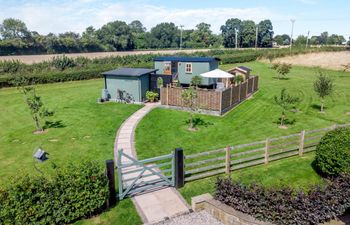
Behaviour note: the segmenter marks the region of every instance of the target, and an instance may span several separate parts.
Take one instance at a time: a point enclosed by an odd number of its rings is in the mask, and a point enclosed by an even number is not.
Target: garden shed
[[[121,68],[113,70],[102,73],[104,80],[104,89],[102,92],[102,99],[116,101],[132,103],[140,103],[146,101],[146,92],[150,90],[151,82],[150,76],[155,73],[158,69],[134,68]]]

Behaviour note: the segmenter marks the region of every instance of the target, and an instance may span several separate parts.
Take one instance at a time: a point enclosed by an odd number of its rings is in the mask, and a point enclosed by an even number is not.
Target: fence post
[[[175,188],[180,188],[184,186],[184,174],[185,176],[184,169],[184,158],[183,149],[181,148],[176,148],[175,151],[174,159],[175,161],[175,166],[174,170],[175,176]]]
[[[109,197],[107,203],[107,208],[109,208],[114,205],[116,204],[116,195],[115,184],[115,180],[114,169],[115,171],[114,165],[114,161],[112,160],[106,160],[106,173],[108,180],[109,193]]]
[[[226,174],[230,174],[231,166],[230,157],[231,159],[230,155],[230,151],[231,149],[232,148],[228,147],[226,149],[225,165],[225,172]]]
[[[266,140],[265,149],[264,164],[268,164],[268,152],[270,144],[270,140],[268,137]]]
[[[246,99],[249,93],[249,79],[247,79],[246,82]]]
[[[302,156],[304,151],[304,144],[305,134],[305,130],[304,130],[302,131],[301,131],[300,135],[300,139],[299,152],[299,156]]]
[[[230,106],[232,106],[233,90],[233,88],[231,85],[230,99]]]
[[[167,101],[166,105],[169,105],[169,85],[168,83],[166,89],[167,96],[166,100],[167,98],[166,103]]]
[[[238,102],[242,101],[241,100],[241,85],[243,84],[241,84],[237,87],[239,87],[238,98]]]

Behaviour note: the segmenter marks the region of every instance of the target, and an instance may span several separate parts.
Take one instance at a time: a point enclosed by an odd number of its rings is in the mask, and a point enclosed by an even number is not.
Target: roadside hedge
[[[71,223],[78,219],[85,217],[89,217],[101,211],[104,206],[108,196],[108,186],[106,177],[104,171],[98,163],[94,162],[85,162],[78,165],[70,164],[63,168],[55,169],[54,175],[31,176],[25,175],[15,178],[6,188],[0,188],[0,224],[64,224]]]
[[[298,224],[305,225],[322,223],[328,221],[344,214],[350,207],[350,176],[341,176],[336,178],[323,188],[319,187],[313,187],[307,194],[303,191],[296,192],[290,188],[278,189],[264,189],[263,187],[256,185],[245,186],[228,178],[218,179],[216,186],[215,200],[216,199],[232,207],[238,211],[248,214],[259,220],[266,221],[276,224]]]
[[[350,174],[350,128],[339,128],[329,132],[324,136],[322,138],[320,142],[316,148],[315,165],[317,169],[322,175],[329,176],[337,176],[345,173]]]

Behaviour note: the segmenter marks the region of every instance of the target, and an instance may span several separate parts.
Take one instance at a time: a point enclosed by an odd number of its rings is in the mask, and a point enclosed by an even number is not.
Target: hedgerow
[[[106,176],[104,171],[98,163],[94,162],[85,162],[78,165],[70,164],[66,167],[55,169],[54,175],[31,176],[25,175],[15,178],[6,188],[0,188],[0,224],[64,224],[71,223],[78,219],[85,217],[89,217],[103,210],[109,193]]]
[[[337,176],[345,173],[350,174],[350,128],[339,128],[329,132],[323,137],[319,143],[316,148],[315,165],[317,169],[322,175],[329,176]]]
[[[340,176],[332,180],[329,184],[324,187],[313,187],[307,194],[303,191],[296,192],[290,188],[274,189],[266,189],[260,186],[256,185],[245,186],[228,178],[218,179],[216,186],[215,200],[216,199],[232,207],[238,211],[248,214],[259,220],[266,221],[276,224],[298,224],[305,225],[322,223],[328,221],[344,214],[350,207],[350,176]]]
[[[18,61],[0,61],[0,87],[12,86],[11,81],[15,76],[21,75],[37,79],[38,82],[43,83],[60,82],[74,80],[98,78],[100,74],[90,75],[95,72],[100,73],[104,71],[121,67],[152,67],[154,58],[161,55],[157,54],[147,54],[143,55],[110,56],[108,57],[90,59],[85,57],[79,57],[74,59],[64,56],[56,57],[49,61],[45,61],[28,65],[21,63]],[[240,50],[228,49],[213,50],[206,52],[197,52],[189,54],[179,53],[174,55],[192,56],[213,57],[217,57],[221,59],[221,64],[241,63],[246,62],[253,61],[257,59],[267,57],[268,55],[274,58],[285,56],[291,54],[299,54],[311,52],[332,51],[339,51],[344,50],[344,48],[334,47],[324,47],[320,48],[298,49],[297,48],[293,49],[291,53],[289,49],[265,49],[256,51],[251,49]]]

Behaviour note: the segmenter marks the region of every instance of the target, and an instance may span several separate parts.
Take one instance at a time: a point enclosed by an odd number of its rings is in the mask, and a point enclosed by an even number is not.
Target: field
[[[326,69],[344,70],[344,66],[342,65],[346,65],[350,63],[350,51],[344,51],[340,52],[332,52],[314,53],[298,55],[281,58],[274,60],[277,62],[282,62],[289,63],[295,65],[305,66],[310,67],[318,67]]]
[[[253,98],[244,102],[222,117],[202,115],[196,116],[204,122],[196,132],[188,131],[186,121],[189,117],[189,113],[181,111],[165,109],[156,109],[146,116],[139,125],[136,131],[136,145],[138,157],[145,158],[166,154],[178,147],[183,147],[185,154],[188,154],[216,149],[238,144],[250,143],[250,142],[263,140],[269,137],[276,137],[299,132],[304,129],[309,130],[326,127],[336,123],[340,124],[350,122],[350,116],[346,113],[350,111],[350,93],[349,89],[350,83],[350,73],[324,70],[322,71],[334,79],[335,85],[335,91],[333,95],[325,100],[326,113],[319,113],[319,99],[313,91],[313,82],[317,75],[317,69],[296,66],[292,69],[288,79],[280,80],[276,79],[276,73],[266,64],[258,62],[241,64],[253,68],[253,74],[258,74],[260,77],[260,90],[255,94]],[[273,97],[279,94],[284,86],[291,94],[296,95],[302,100],[297,107],[300,110],[296,113],[289,112],[287,116],[293,124],[288,125],[289,129],[279,129],[277,123],[281,110],[274,102]],[[224,65],[221,69],[229,69],[235,65]]]
[[[165,54],[186,53],[191,53],[196,52],[209,51],[209,49],[186,49],[182,50],[153,50],[135,51],[131,51],[109,52],[103,52],[81,53],[72,53],[64,54],[67,56],[73,58],[82,57],[91,58],[89,59],[95,58],[99,58],[113,56],[123,56],[132,55],[155,54]],[[26,55],[4,56],[0,56],[0,61],[5,60],[18,60],[24,63],[29,64],[36,63],[44,61],[47,61],[51,59],[55,56],[57,56],[60,54],[49,54],[45,55]]]

